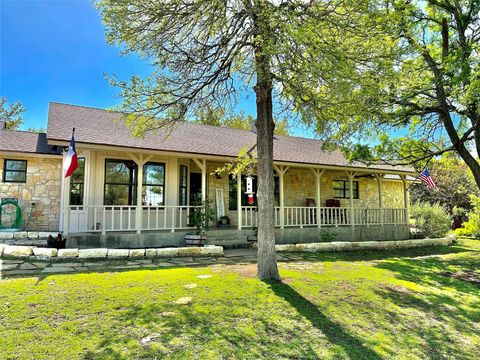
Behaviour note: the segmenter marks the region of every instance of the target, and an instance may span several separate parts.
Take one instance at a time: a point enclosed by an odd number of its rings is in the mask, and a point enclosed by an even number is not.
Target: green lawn
[[[480,351],[480,287],[478,283],[480,263],[480,241],[464,240],[458,246],[383,252],[361,252],[305,255],[305,260],[280,264],[283,284],[263,283],[254,277],[255,266],[251,264],[207,267],[142,270],[108,273],[92,273],[0,280],[0,359],[137,359],[141,358],[206,359],[259,359],[314,359],[318,358],[353,359],[413,359],[476,359]],[[191,302],[183,305],[174,303],[182,297],[191,297]],[[140,341],[150,335],[150,341]],[[212,275],[206,279],[198,275]]]

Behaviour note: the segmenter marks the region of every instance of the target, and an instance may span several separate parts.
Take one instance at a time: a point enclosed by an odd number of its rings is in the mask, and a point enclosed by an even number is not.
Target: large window
[[[121,160],[105,159],[104,204],[107,205],[136,205],[136,198],[137,166],[133,161],[127,160]]]
[[[188,167],[183,165],[180,165],[179,184],[179,205],[182,206],[186,206],[187,204],[187,194],[188,174]]]
[[[145,164],[143,168],[143,205],[154,206],[164,205],[165,199],[165,163],[156,163],[150,162]]]
[[[7,182],[24,183],[26,182],[27,164],[27,160],[11,160],[5,159],[4,163],[3,178],[3,182]]]
[[[334,180],[333,184],[334,196],[336,198],[350,198],[350,181],[348,180]],[[359,182],[357,181],[353,181],[353,198],[358,200],[359,196]]]
[[[248,196],[245,192],[246,182],[246,176],[242,174],[241,181],[241,193],[242,195],[241,206],[257,206],[257,186],[258,182],[257,176],[253,176],[253,190],[255,194],[254,197],[254,202],[252,205],[248,204]],[[237,180],[236,176],[230,176],[229,185],[229,210],[237,210]],[[275,185],[274,190],[274,199],[275,207],[279,205],[280,194],[279,189],[279,178],[274,176],[274,181]]]
[[[84,187],[85,165],[85,158],[78,158],[78,167],[76,171],[71,174],[70,179],[70,205],[83,205],[84,197]]]

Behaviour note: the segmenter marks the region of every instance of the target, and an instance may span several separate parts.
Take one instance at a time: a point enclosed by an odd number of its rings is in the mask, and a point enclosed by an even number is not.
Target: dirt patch
[[[440,275],[448,277],[465,281],[471,283],[475,285],[480,286],[480,274],[475,271],[471,270],[464,270],[466,271],[450,272],[444,272],[440,273]]]
[[[241,276],[247,278],[255,278],[257,275],[257,265],[255,264],[248,264],[244,265],[234,265],[229,267],[228,270],[230,270],[237,273]]]
[[[413,291],[405,287],[401,286],[390,285],[392,286],[383,286],[382,288],[389,291],[394,292],[395,292],[400,295],[410,295],[414,292]]]

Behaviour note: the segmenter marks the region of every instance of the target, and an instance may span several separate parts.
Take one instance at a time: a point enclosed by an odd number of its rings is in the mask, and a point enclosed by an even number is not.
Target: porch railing
[[[133,231],[137,230],[137,206],[113,206],[91,205],[83,206],[69,206],[68,220],[69,228],[69,232],[100,232],[104,234],[109,232]],[[141,230],[168,230],[172,231],[192,228],[188,226],[190,214],[196,206],[142,206],[142,223]]]
[[[114,206],[88,205],[84,206],[68,206],[68,215],[69,232],[98,232],[103,234],[107,232],[138,231],[137,220],[141,219],[141,231],[158,230],[166,230],[170,231],[192,229],[189,225],[189,217],[196,206],[142,206],[140,211],[142,211],[141,217],[137,215],[138,208],[134,206]],[[274,215],[275,227],[287,227],[346,226],[363,226],[393,224],[406,224],[406,208],[386,208],[382,209],[376,208],[356,208],[338,207],[284,207],[282,217],[282,208],[275,207]],[[241,228],[252,228],[258,226],[257,206],[243,206],[241,210]]]
[[[352,208],[342,207],[323,207],[319,208],[313,207],[284,207],[283,227],[307,227],[318,226],[319,221],[321,226],[351,226],[353,221],[353,225],[358,226],[368,225],[399,224],[406,224],[406,209],[402,208],[386,208],[382,209],[376,208],[354,208],[352,213]],[[258,226],[257,208],[253,206],[242,207],[242,227],[250,228]],[[282,227],[281,208],[275,206],[275,227]],[[317,210],[319,213],[317,217]]]

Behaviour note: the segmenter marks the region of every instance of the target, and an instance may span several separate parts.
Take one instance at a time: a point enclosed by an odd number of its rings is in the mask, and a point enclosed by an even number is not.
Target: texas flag
[[[69,177],[78,167],[78,161],[76,152],[75,148],[74,131],[76,129],[73,129],[71,140],[71,141],[68,152],[67,152],[64,164],[65,178]]]

